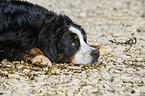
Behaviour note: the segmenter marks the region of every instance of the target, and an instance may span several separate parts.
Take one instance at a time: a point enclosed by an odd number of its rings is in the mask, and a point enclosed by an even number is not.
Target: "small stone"
[[[143,25],[137,28],[137,32],[145,32],[145,25]]]
[[[76,90],[70,88],[70,89],[67,90],[67,96],[73,96],[74,94],[72,93]]]
[[[52,66],[51,69],[51,73],[57,75],[60,73],[60,69],[54,66]]]
[[[87,16],[87,14],[85,13],[80,13],[79,17],[82,18],[86,18]]]
[[[23,69],[24,65],[20,64],[16,66],[18,67],[17,68],[21,69],[22,67]]]
[[[93,88],[91,87],[93,86],[90,85],[82,87],[83,90],[87,90]]]

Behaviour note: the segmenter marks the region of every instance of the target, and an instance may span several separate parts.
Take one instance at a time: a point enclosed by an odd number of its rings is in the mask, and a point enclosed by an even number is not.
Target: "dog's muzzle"
[[[97,62],[100,55],[100,51],[96,50],[93,50],[91,53],[92,59],[92,63],[93,63]]]

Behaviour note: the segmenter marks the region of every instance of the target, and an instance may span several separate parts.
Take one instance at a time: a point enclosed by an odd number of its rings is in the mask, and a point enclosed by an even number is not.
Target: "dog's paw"
[[[39,63],[43,65],[46,65],[51,67],[52,65],[51,61],[46,57],[43,55],[38,55],[36,56],[31,60],[33,64]]]

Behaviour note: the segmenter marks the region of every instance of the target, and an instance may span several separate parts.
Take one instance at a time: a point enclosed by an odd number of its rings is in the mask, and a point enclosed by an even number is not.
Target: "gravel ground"
[[[4,59],[0,64],[0,95],[7,96],[12,96],[10,95],[19,96],[23,95],[25,96],[29,95],[30,96],[36,95],[53,96],[109,96],[145,96],[145,1],[143,0],[27,0],[29,1],[43,6],[48,9],[52,10],[57,13],[67,14],[74,22],[83,26],[87,33],[88,39],[88,43],[92,45],[101,45],[101,54],[100,58],[99,63],[94,64],[90,65],[84,65],[72,66],[68,64],[54,64],[50,69],[48,66],[36,65],[29,64],[26,62],[10,62]]]

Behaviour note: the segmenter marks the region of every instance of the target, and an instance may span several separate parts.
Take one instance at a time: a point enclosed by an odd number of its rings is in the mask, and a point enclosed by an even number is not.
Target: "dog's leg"
[[[10,61],[20,61],[22,60],[34,63],[37,63],[45,65],[52,66],[52,64],[50,60],[46,57],[44,55],[41,50],[37,48],[33,48],[27,51],[26,51],[23,49],[16,43],[10,40],[6,40],[2,39],[4,40],[0,40],[0,61],[3,61],[1,60],[6,59]]]
[[[51,67],[52,65],[51,61],[46,57],[44,55],[40,49],[36,48],[32,48],[31,50],[25,52],[24,59],[26,61],[30,61],[35,64],[37,63],[50,66]]]

